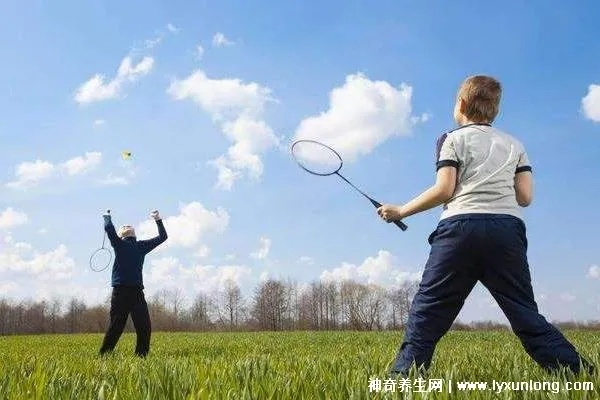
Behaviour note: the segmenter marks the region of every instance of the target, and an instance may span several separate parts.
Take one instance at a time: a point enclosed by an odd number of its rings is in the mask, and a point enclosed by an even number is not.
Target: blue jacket
[[[143,289],[143,284],[142,271],[145,256],[156,247],[165,241],[168,237],[164,226],[162,220],[156,220],[159,234],[158,236],[148,240],[138,240],[134,237],[130,237],[122,239],[118,237],[111,219],[110,215],[104,215],[104,228],[116,255],[112,271],[112,286],[128,286]]]

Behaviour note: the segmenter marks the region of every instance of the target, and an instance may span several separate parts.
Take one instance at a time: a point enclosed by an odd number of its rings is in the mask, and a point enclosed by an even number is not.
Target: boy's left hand
[[[380,207],[377,210],[378,215],[387,222],[397,221],[402,219],[402,208],[403,207],[389,204],[385,204]]]

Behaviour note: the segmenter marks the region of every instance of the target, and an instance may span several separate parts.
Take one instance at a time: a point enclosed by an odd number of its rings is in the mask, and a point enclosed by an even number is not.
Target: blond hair
[[[135,231],[133,227],[128,225],[124,225],[119,228],[117,234],[119,238],[123,239],[127,237],[134,237],[136,236]]]
[[[500,82],[493,77],[481,75],[476,75],[469,77],[463,81],[458,93],[458,97],[464,101],[464,108],[462,112],[470,121],[480,123],[492,123],[498,114],[502,90]]]

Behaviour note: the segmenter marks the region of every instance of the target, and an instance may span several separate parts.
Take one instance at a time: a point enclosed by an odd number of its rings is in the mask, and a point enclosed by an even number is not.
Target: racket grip
[[[408,226],[401,221],[393,221],[393,223],[399,227],[402,231],[406,231]],[[378,208],[382,206],[382,204],[375,200],[371,198],[368,198],[373,205],[377,208]]]
[[[408,227],[407,227],[406,223],[405,225],[402,221],[394,221],[394,224],[398,226],[402,231],[406,231]]]

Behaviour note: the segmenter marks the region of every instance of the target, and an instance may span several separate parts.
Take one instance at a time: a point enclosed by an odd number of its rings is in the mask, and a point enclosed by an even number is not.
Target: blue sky
[[[434,181],[434,141],[452,126],[453,97],[461,80],[474,73],[494,74],[504,85],[503,103],[496,125],[522,140],[535,170],[535,202],[525,212],[530,246],[529,255],[539,306],[550,319],[593,319],[600,312],[600,253],[596,244],[600,184],[593,167],[599,153],[600,56],[595,50],[600,32],[596,22],[600,7],[593,2],[506,1],[494,8],[474,1],[438,2],[281,2],[166,2],[146,1],[89,3],[61,1],[29,3],[10,0],[0,4],[0,149],[0,295],[16,298],[40,298],[75,294],[94,304],[109,295],[108,273],[90,273],[87,258],[102,240],[101,212],[111,207],[116,224],[136,224],[140,237],[155,233],[145,220],[150,209],[160,209],[172,239],[146,260],[146,287],[150,294],[162,288],[181,287],[189,297],[198,290],[216,291],[226,278],[236,279],[246,290],[267,276],[308,281],[346,276],[387,285],[419,273],[428,255],[427,235],[435,228],[441,210],[434,210],[408,219],[409,230],[404,233],[380,221],[368,203],[334,178],[319,178],[303,173],[291,160],[286,148],[295,136],[312,133],[300,126],[322,127],[314,136],[335,141],[353,161],[344,166],[345,175],[382,202],[406,202]],[[459,318],[464,319],[504,319],[484,290],[475,290]],[[375,110],[364,111],[362,99],[374,99]],[[122,150],[133,151],[133,160],[121,161]],[[339,102],[330,102],[331,91],[339,94]]]

